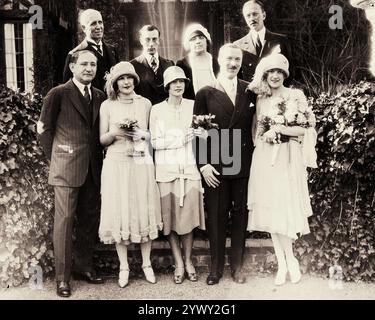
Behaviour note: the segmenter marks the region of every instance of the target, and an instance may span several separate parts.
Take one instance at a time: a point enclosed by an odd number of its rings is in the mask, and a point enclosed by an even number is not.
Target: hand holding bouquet
[[[214,129],[219,129],[219,128],[218,124],[212,122],[212,120],[217,116],[209,114],[207,115],[193,115],[192,127],[195,129],[197,129],[201,128],[205,130]]]
[[[136,128],[139,128],[138,122],[139,121],[126,118],[122,122],[118,123],[118,126],[119,128],[129,132],[135,131]]]

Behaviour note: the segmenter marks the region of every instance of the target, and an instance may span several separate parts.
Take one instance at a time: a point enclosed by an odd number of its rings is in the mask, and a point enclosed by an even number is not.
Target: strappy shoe
[[[185,275],[185,271],[184,267],[175,267],[174,275],[173,279],[175,283],[175,284],[179,284],[183,283],[183,282],[185,278],[184,273]]]
[[[143,271],[145,275],[146,280],[150,283],[155,284],[156,282],[156,280],[154,272],[151,265],[146,265],[148,266],[142,266]]]
[[[186,264],[185,266],[186,270],[186,274],[188,279],[193,282],[196,282],[198,279],[195,268],[192,264]]]
[[[129,275],[129,270],[128,268],[126,269],[120,269],[119,276],[118,285],[122,288],[126,287],[128,285]]]

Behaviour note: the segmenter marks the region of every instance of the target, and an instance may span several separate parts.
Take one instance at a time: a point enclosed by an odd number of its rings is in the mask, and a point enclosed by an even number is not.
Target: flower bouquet
[[[137,120],[134,120],[126,118],[121,122],[117,124],[119,128],[124,130],[126,135],[133,137],[133,134],[136,129],[139,129],[139,125]],[[127,155],[133,157],[141,157],[145,156],[145,147],[143,139],[140,140],[142,141],[134,141],[134,146],[128,149],[127,151]]]
[[[122,122],[118,123],[118,127],[126,131],[132,132],[136,129],[139,128],[138,122],[139,121],[126,118]]]
[[[309,128],[314,126],[314,116],[311,110],[305,107],[298,105],[297,100],[287,99],[281,97],[275,102],[276,106],[269,115],[263,115],[259,118],[257,122],[259,135],[262,136],[269,130],[276,126],[281,126],[290,127],[297,126],[305,128]],[[280,133],[276,133],[275,139],[271,143],[275,144],[272,156],[271,163],[272,167],[275,163],[279,148],[281,143],[289,141],[291,137],[284,135]]]
[[[201,128],[205,130],[214,129],[219,129],[219,125],[215,123],[212,122],[212,120],[217,116],[209,114],[207,115],[193,115],[192,126],[195,129],[199,129]]]

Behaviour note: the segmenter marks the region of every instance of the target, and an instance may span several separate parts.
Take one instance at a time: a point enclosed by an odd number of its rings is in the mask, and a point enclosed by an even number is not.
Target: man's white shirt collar
[[[100,43],[97,43],[92,39],[90,37],[86,37],[87,42],[90,43],[94,44],[96,49],[98,48],[95,46],[99,45],[102,52],[103,52],[103,43],[101,39],[99,42]]]
[[[258,33],[261,42],[263,46],[265,42],[265,37],[266,29],[264,26],[262,29],[258,31],[258,32],[254,30],[250,30],[249,34],[252,39],[254,44],[256,44]]]
[[[229,79],[219,74],[217,80],[218,78],[219,83],[223,86],[225,90],[228,90],[234,87],[235,91],[237,90],[237,77],[236,75],[233,79]]]
[[[86,85],[85,85],[81,83],[73,77],[72,79],[73,83],[77,86],[83,96],[85,95],[85,93],[84,89]],[[91,98],[91,83],[87,85],[89,92]]]
[[[159,56],[157,51],[153,56],[147,53],[143,53],[143,54],[147,61],[150,66],[151,66],[151,61],[152,57],[155,57],[156,58],[157,68],[159,67]]]

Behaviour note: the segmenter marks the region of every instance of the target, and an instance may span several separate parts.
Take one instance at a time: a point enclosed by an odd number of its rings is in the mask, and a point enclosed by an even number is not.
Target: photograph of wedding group
[[[374,300],[375,291],[375,0],[28,0],[0,0],[0,207],[0,300],[138,300],[134,314],[161,316],[207,314],[235,315],[238,300],[331,300]],[[181,304],[178,309],[147,304],[143,300],[186,301],[200,300],[200,305]],[[228,300],[225,305],[208,305],[208,300]]]

